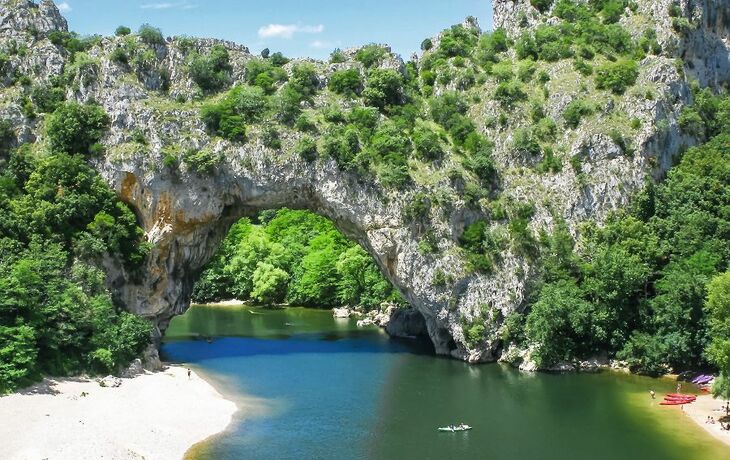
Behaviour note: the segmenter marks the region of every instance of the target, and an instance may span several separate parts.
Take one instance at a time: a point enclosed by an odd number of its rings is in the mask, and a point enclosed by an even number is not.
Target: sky
[[[135,30],[144,22],[160,28],[165,36],[184,35],[225,39],[246,45],[254,54],[265,48],[283,52],[286,56],[324,58],[335,48],[345,48],[371,43],[386,43],[406,58],[419,49],[421,41],[454,24],[461,23],[465,17],[471,15],[478,18],[483,29],[492,29],[491,0],[214,0],[126,0],[120,1],[98,0],[57,0],[57,4],[69,23],[69,29],[84,35],[94,34],[111,35],[118,25],[125,25]]]

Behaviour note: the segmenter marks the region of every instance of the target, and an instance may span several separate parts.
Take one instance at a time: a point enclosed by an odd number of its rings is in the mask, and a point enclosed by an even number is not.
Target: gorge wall
[[[547,174],[534,171],[538,160],[514,148],[515,134],[532,125],[527,107],[508,111],[506,125],[492,122],[506,112],[491,96],[498,83],[489,78],[465,91],[455,79],[434,83],[433,93],[462,92],[477,129],[494,143],[493,157],[500,179],[495,193],[471,203],[464,196],[461,183],[449,175],[449,168],[463,171],[452,149],[438,168],[409,160],[413,182],[398,191],[341,168],[330,158],[307,161],[294,151],[303,133],[282,126],[280,148],[267,148],[261,138],[261,127],[252,126],[246,143],[234,142],[212,135],[201,120],[197,86],[189,75],[187,60],[191,49],[205,55],[214,45],[224,45],[230,56],[232,82],[244,82],[247,62],[255,58],[245,46],[209,39],[172,38],[145,48],[148,52],[132,67],[111,58],[127,39],[144,48],[138,37],[103,37],[79,59],[47,39],[50,32],[67,30],[67,24],[51,1],[0,0],[0,47],[23,46],[23,52],[11,55],[0,70],[0,117],[11,120],[19,143],[34,142],[42,151],[44,143],[43,116],[30,118],[22,111],[23,91],[13,77],[22,74],[41,84],[63,74],[71,81],[66,90],[67,100],[99,103],[111,117],[111,127],[103,142],[107,153],[91,161],[107,182],[136,213],[152,250],[140,275],[134,277],[113,260],[105,261],[111,287],[129,310],[153,321],[161,335],[173,316],[186,312],[195,280],[234,221],[266,209],[285,207],[307,209],[330,218],[341,231],[358,242],[371,254],[387,278],[424,317],[437,352],[472,362],[498,360],[504,344],[501,338],[504,317],[524,307],[525,296],[538,273],[539,263],[507,243],[490,273],[480,273],[470,269],[458,242],[466,226],[490,214],[490,202],[534,205],[527,230],[536,237],[541,230],[550,231],[557,221],[565,221],[575,237],[582,221],[602,221],[610,212],[627,204],[649,177],[661,178],[681,150],[696,143],[696,138],[681,131],[677,123],[682,108],[693,100],[687,81],[694,77],[703,85],[722,86],[730,82],[729,24],[730,0],[680,1],[678,5],[694,27],[686,35],[675,32],[668,11],[670,0],[638,1],[636,11],[627,9],[620,22],[637,37],[647,28],[655,30],[663,52],[642,58],[636,85],[621,96],[597,90],[592,80],[582,78],[566,60],[539,65],[548,76],[543,110],[548,118],[559,121],[568,103],[589,96],[598,109],[587,121],[556,134],[554,152],[562,168]],[[512,38],[539,24],[555,22],[549,11],[540,14],[527,0],[494,0],[495,27],[503,27]],[[307,61],[316,67],[321,91],[304,110],[314,110],[334,104],[325,89],[329,78],[336,70],[354,68],[366,72],[351,49],[342,63]],[[203,174],[183,162],[172,165],[164,160],[170,153],[204,151],[216,160],[212,170]],[[446,197],[432,200],[425,223],[408,218],[409,205],[423,195]],[[389,54],[376,65],[404,73],[412,72],[398,56]],[[424,224],[436,241],[437,252],[424,252],[419,245],[425,237]],[[496,232],[507,231],[507,218],[491,216],[489,226]],[[619,130],[632,149],[630,156],[611,130]],[[483,326],[477,339],[466,334],[475,324]],[[354,102],[335,98],[334,103],[348,109]],[[478,28],[474,21],[465,22],[465,28]],[[288,73],[296,62],[283,66]],[[142,132],[145,142],[134,140]]]

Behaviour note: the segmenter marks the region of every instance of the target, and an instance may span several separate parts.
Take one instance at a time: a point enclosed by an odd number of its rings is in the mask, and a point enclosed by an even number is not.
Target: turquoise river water
[[[227,431],[192,448],[185,457],[192,460],[287,459],[550,459],[637,460],[664,459],[691,460],[730,459],[730,450],[689,421],[679,408],[658,406],[648,395],[650,388],[661,394],[673,389],[670,381],[607,372],[589,375],[526,374],[499,364],[472,365],[434,356],[428,344],[391,340],[378,329],[357,329],[353,320],[333,319],[330,311],[295,308],[265,310],[246,307],[220,307],[194,306],[184,315],[173,320],[162,349],[165,359],[190,364],[203,372],[223,394],[239,403],[240,412]],[[466,433],[438,433],[436,427],[461,422],[475,427]]]

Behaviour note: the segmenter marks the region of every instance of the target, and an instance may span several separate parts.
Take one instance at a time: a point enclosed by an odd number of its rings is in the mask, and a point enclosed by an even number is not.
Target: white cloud
[[[331,42],[327,41],[319,40],[315,40],[310,43],[309,46],[316,49],[325,49],[334,48],[335,44]]]
[[[64,12],[68,12],[72,10],[72,8],[69,3],[64,1],[56,5],[58,6],[59,11]]]
[[[258,34],[260,38],[274,38],[291,39],[295,33],[300,33],[315,34],[322,33],[325,27],[321,24],[314,26],[310,25],[282,24],[269,24],[258,29]]]
[[[196,8],[197,5],[186,2],[165,2],[161,3],[154,3],[144,4],[139,7],[142,9],[162,10],[173,9],[182,9],[186,10]]]
[[[170,3],[155,3],[151,4],[145,4],[140,6],[141,9],[154,9],[159,10],[164,9],[168,9],[172,8],[176,6],[176,4]]]

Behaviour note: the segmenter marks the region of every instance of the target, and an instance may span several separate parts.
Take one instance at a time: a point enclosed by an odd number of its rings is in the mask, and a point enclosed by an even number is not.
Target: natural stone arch
[[[385,276],[425,318],[430,336],[438,353],[447,354],[458,347],[453,343],[447,311],[453,293],[434,288],[431,280],[437,267],[447,264],[451,273],[461,263],[454,257],[425,256],[418,251],[419,233],[412,225],[404,224],[403,205],[408,200],[382,189],[374,182],[340,170],[333,161],[311,163],[294,156],[276,157],[260,146],[235,146],[222,141],[210,147],[213,155],[220,155],[221,161],[214,171],[204,174],[165,167],[153,173],[145,165],[132,162],[119,164],[106,163],[97,165],[109,183],[136,212],[152,250],[139,280],[110,265],[111,285],[116,287],[120,299],[131,311],[153,320],[161,334],[173,316],[185,312],[189,306],[194,282],[232,225],[242,217],[252,216],[263,210],[285,207],[308,210],[329,218],[341,232],[359,243],[374,259]],[[469,278],[455,284],[462,293],[471,288]]]

